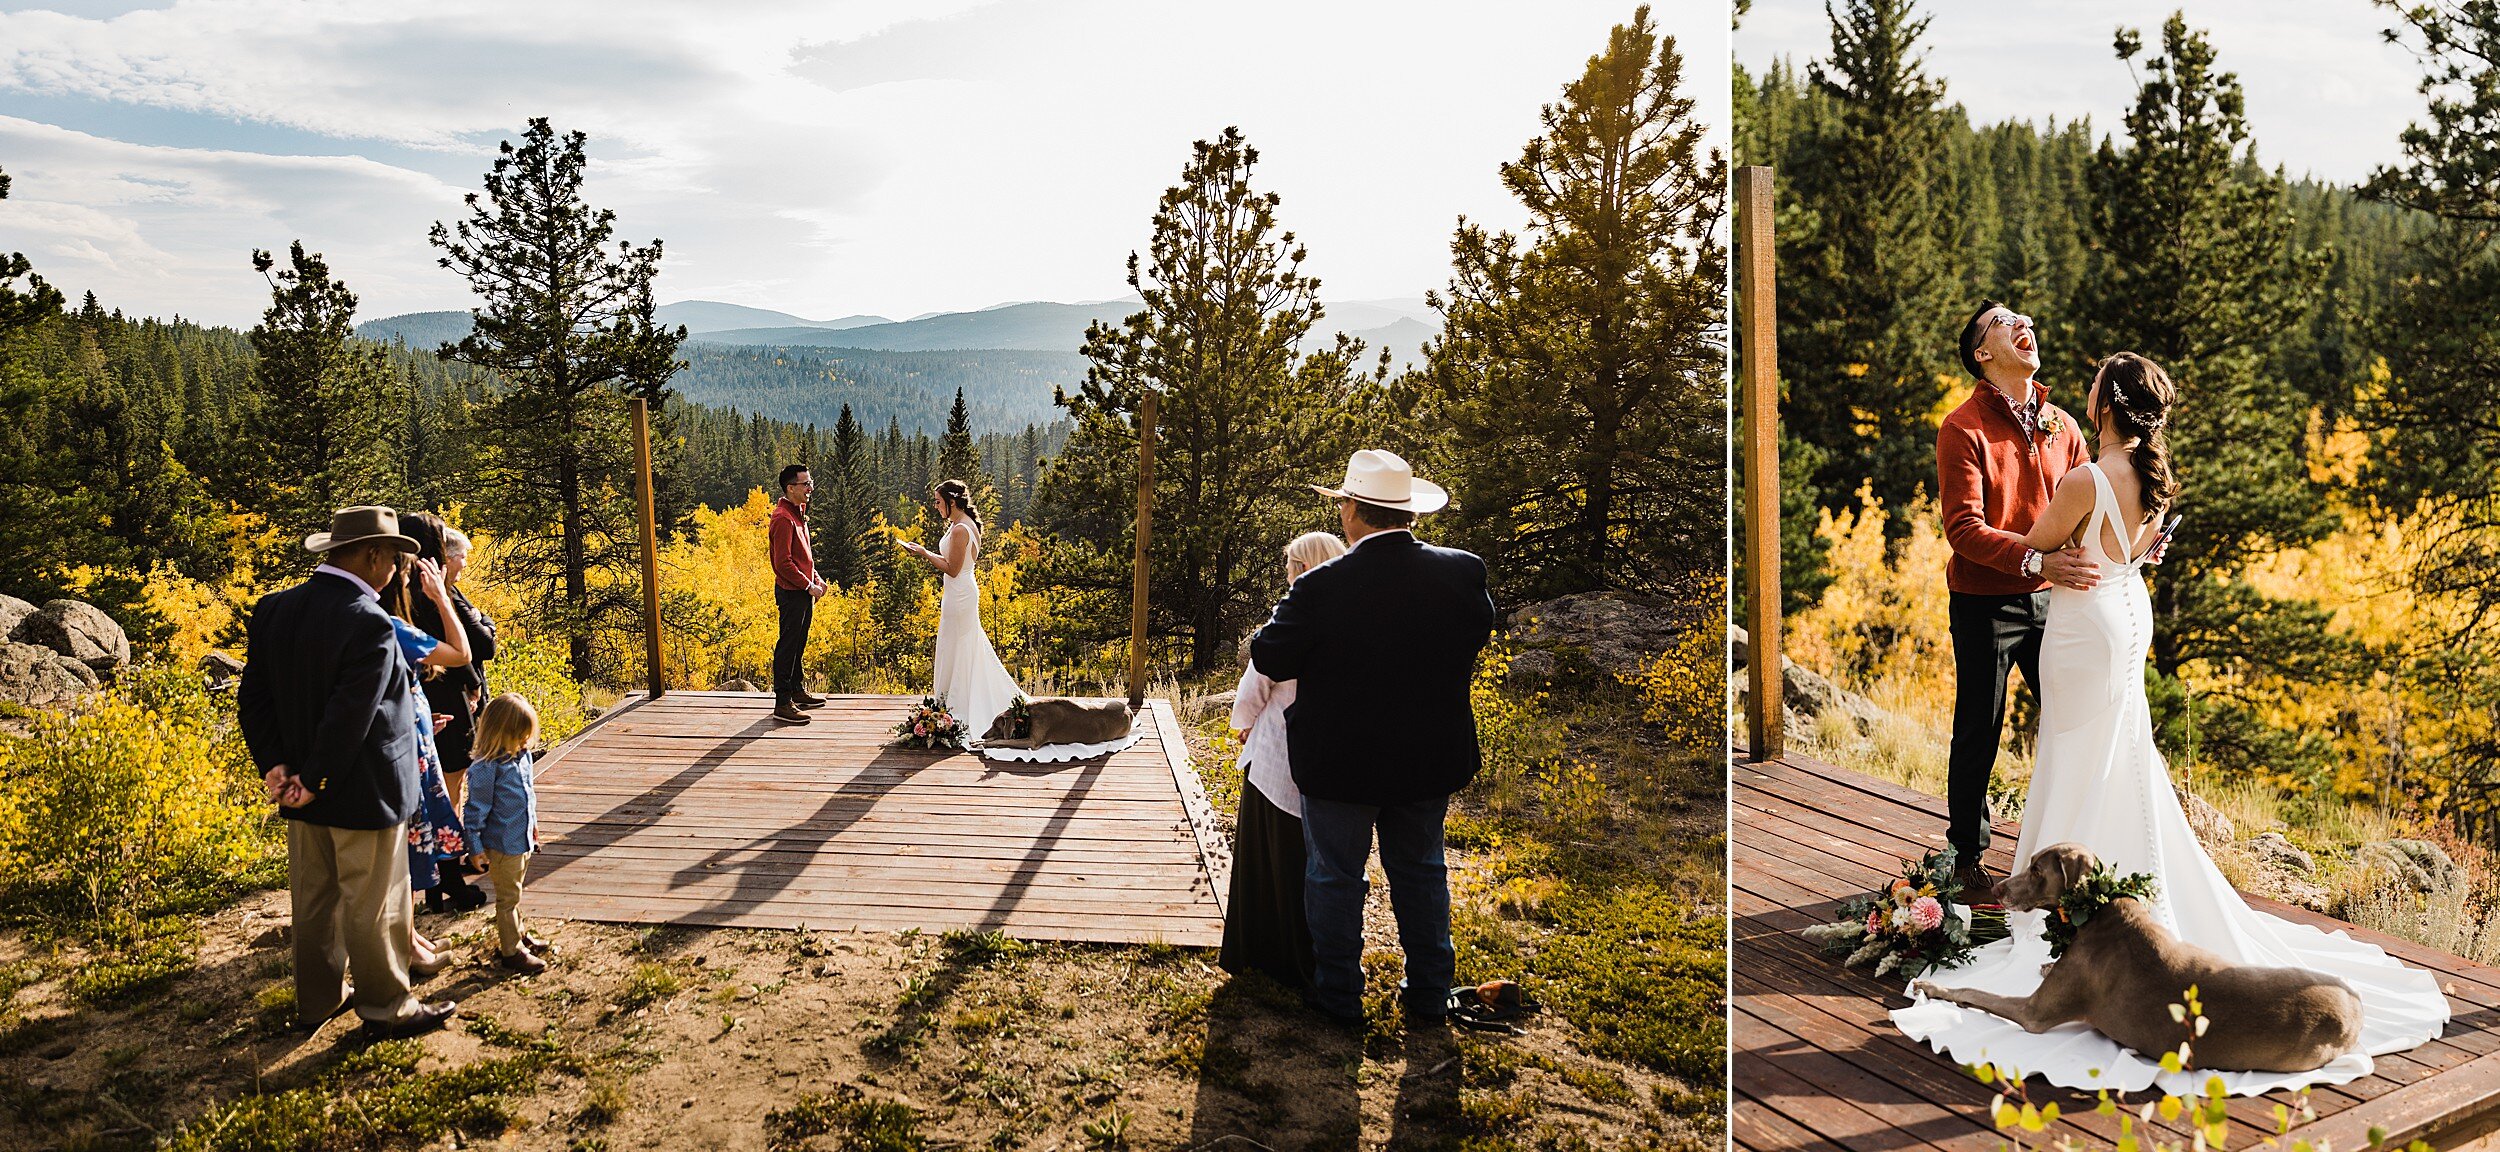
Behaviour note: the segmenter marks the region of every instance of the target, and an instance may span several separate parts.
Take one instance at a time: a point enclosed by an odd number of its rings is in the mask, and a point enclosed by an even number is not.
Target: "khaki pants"
[[[409,967],[413,919],[405,824],[384,830],[337,829],[290,819],[287,823],[295,983],[299,1020],[317,1027],[348,997],[351,971],[355,1012],[366,1021],[390,1024],[410,1017],[419,1007],[410,990]]]
[[[521,949],[525,933],[518,910],[532,853],[506,854],[489,851],[487,873],[496,906],[495,922],[498,935],[498,954],[509,956]]]

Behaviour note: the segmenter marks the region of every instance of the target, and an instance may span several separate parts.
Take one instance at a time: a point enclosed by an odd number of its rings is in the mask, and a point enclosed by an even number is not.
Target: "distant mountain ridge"
[[[878,351],[940,351],[1007,350],[1074,352],[1082,347],[1084,331],[1095,322],[1117,324],[1141,305],[1133,298],[1083,303],[1019,302],[976,311],[935,314],[898,322],[865,315],[818,321],[783,312],[713,301],[681,301],[659,306],[657,316],[664,324],[685,324],[693,342],[758,347],[853,348]],[[1310,345],[1321,346],[1339,330],[1362,339],[1372,348],[1390,347],[1401,361],[1413,362],[1423,341],[1439,331],[1438,317],[1418,297],[1325,304],[1326,314]],[[416,349],[459,340],[468,331],[468,312],[420,312],[371,320],[357,326],[357,335],[383,341],[399,340]]]

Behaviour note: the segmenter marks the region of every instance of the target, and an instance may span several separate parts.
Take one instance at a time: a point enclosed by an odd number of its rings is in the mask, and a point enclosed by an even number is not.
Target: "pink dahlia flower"
[[[1942,924],[1945,913],[1941,904],[1932,896],[1918,898],[1909,907],[1910,917],[1914,926],[1921,932],[1934,930]]]

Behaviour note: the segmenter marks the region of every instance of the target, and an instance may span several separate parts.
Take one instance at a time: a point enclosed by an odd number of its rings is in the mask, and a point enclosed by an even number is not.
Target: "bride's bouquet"
[[[1997,906],[1975,908],[1959,902],[1962,886],[1954,879],[1955,853],[1948,847],[1905,867],[1902,875],[1883,890],[1842,903],[1838,921],[1802,929],[1802,934],[1828,952],[1847,952],[1846,966],[1875,961],[1874,975],[1881,977],[1899,970],[1914,978],[1938,967],[1953,967],[1968,960],[1975,948],[2009,936],[2004,910]]]
[[[967,733],[962,723],[949,712],[942,698],[924,697],[894,729],[900,745],[930,750],[945,748],[964,749],[967,743]]]

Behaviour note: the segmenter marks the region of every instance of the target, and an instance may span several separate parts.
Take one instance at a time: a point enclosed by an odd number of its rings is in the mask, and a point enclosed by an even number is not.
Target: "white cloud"
[[[2379,33],[2393,21],[2385,10],[2363,0],[2104,0],[2091,4],[2006,4],[1983,0],[1925,0],[1919,11],[1930,18],[1927,71],[1946,80],[1948,100],[1964,104],[1976,122],[2091,118],[2096,134],[2118,134],[2137,84],[2112,51],[2113,34],[2122,24],[2143,32],[2147,54],[2159,51],[2162,24],[2172,12],[2183,10],[2189,27],[2207,31],[2221,69],[2239,75],[2247,98],[2247,115],[2263,161],[2284,164],[2291,172],[2351,183],[2398,159],[2397,134],[2422,112],[2418,66],[2404,49],[2383,43]],[[1830,29],[1821,0],[1757,0],[1735,38],[1736,58],[1757,73],[1781,55],[1800,65],[1828,55]]]
[[[617,209],[623,236],[666,239],[664,298],[711,297],[819,316],[965,309],[1011,299],[1117,297],[1126,253],[1144,245],[1147,215],[1198,139],[1239,124],[1263,153],[1260,181],[1285,195],[1283,219],[1309,246],[1332,297],[1411,296],[1444,280],[1449,232],[1458,214],[1500,225],[1516,216],[1494,173],[1536,130],[1537,106],[1554,99],[1632,5],[1575,0],[1541,5],[1532,20],[1507,3],[1174,5],[1142,0],[916,3],[360,3],[349,0],[180,0],[98,21],[44,12],[0,13],[0,113],[16,94],[41,110],[0,132],[0,164],[19,178],[17,198],[0,204],[0,244],[25,248],[51,278],[129,308],[246,323],[258,312],[256,279],[237,282],[226,255],[302,236],[362,292],[368,315],[465,303],[422,241],[529,115],[591,134],[593,202]],[[1657,18],[1682,41],[1702,118],[1725,125],[1725,16],[1704,6],[1667,6]],[[142,195],[142,177],[176,181],[180,194]]]

